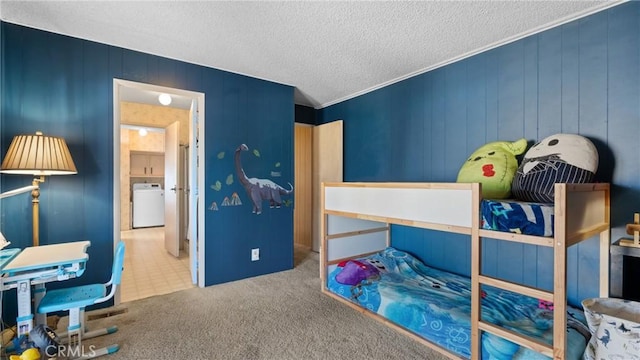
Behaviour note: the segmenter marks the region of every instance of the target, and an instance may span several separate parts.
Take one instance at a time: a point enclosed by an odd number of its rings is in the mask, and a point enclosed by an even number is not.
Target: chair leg
[[[82,344],[82,340],[88,338],[112,333],[118,330],[116,326],[103,329],[97,329],[92,331],[86,332],[84,315],[84,308],[81,309],[77,308],[69,310],[69,324],[66,336],[58,335],[64,341],[65,337],[68,342],[64,345],[67,357],[75,359],[92,359],[98,357],[115,353],[119,350],[119,345],[115,344],[100,348],[95,348],[92,346],[86,347]]]
[[[86,324],[87,323],[86,318],[85,310],[84,308],[80,310],[80,316],[81,326],[83,330],[82,335],[82,339],[87,339],[114,333],[118,331],[118,326],[110,326],[105,328],[101,328],[93,330],[89,330]],[[57,334],[59,338],[63,341],[67,338],[67,331]]]
[[[68,348],[73,348],[81,346],[81,336],[84,330],[83,327],[83,321],[81,321],[80,314],[85,312],[78,308],[74,308],[69,310],[69,318],[68,331],[67,338],[69,339],[68,344]]]
[[[82,339],[88,339],[96,337],[105,335],[112,334],[118,331],[118,327],[114,325],[108,327],[82,332]],[[58,336],[64,344],[66,342],[68,331],[57,333]]]
[[[72,360],[91,359],[96,358],[101,356],[113,354],[119,350],[119,345],[115,344],[101,348],[97,349],[92,349],[78,357],[74,358]]]

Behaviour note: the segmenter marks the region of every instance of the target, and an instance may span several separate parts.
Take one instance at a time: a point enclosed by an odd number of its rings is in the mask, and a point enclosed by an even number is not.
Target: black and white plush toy
[[[512,190],[513,196],[520,200],[533,202],[554,203],[554,183],[587,183],[592,181],[598,167],[598,155],[597,150],[591,141],[585,137],[573,134],[556,134],[548,137],[536,144],[527,151],[514,177],[512,184]]]

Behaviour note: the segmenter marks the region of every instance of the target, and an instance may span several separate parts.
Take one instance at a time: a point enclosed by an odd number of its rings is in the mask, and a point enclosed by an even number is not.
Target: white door
[[[178,172],[180,168],[179,145],[179,122],[175,122],[165,128],[165,228],[165,249],[175,257],[179,257],[179,252],[180,238],[179,233],[181,216],[179,203],[178,192],[182,190],[182,186],[179,182]]]
[[[198,135],[198,122],[197,101],[193,99],[190,110],[190,120],[191,136],[189,149],[187,157],[188,161],[188,189],[187,193],[188,197],[188,209],[189,217],[188,232],[187,236],[189,240],[189,257],[191,276],[193,284],[198,284],[198,241],[197,230],[198,186],[198,165],[197,161],[198,157],[198,143],[197,139]]]
[[[333,122],[314,127],[313,134],[313,237],[312,250],[318,252],[324,235],[321,229],[322,214],[320,197],[321,185],[322,182],[339,182],[343,181],[343,120],[338,120]]]

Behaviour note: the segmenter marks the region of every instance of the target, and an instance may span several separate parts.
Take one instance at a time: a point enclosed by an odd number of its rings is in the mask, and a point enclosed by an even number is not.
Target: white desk
[[[31,285],[36,285],[34,292],[35,309],[44,295],[44,284],[53,281],[61,281],[81,276],[84,271],[88,255],[86,251],[90,245],[90,241],[78,241],[74,242],[33,247],[28,247],[16,254],[16,249],[6,249],[2,250],[7,260],[3,265],[0,261],[0,276],[0,290],[17,288],[18,306],[18,314],[17,323],[19,335],[29,333],[33,326],[33,315],[31,307]],[[46,314],[37,314],[35,323],[46,324]]]

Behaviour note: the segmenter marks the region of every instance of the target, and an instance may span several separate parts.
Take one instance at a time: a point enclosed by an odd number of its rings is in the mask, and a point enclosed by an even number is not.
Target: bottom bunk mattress
[[[470,279],[427,266],[409,254],[393,248],[389,248],[363,259],[346,261],[338,265],[328,276],[328,290],[361,306],[462,357],[470,358],[471,336],[470,316],[471,312]],[[483,285],[482,300],[482,319],[486,321],[551,344],[553,337],[553,305],[522,295]],[[548,359],[548,357],[488,333],[482,333],[482,359]],[[583,312],[570,306],[567,310],[567,359],[577,359],[582,356],[590,335]]]

